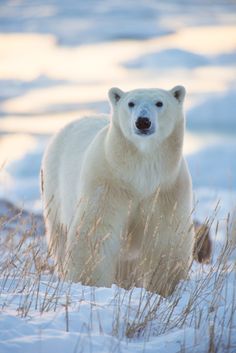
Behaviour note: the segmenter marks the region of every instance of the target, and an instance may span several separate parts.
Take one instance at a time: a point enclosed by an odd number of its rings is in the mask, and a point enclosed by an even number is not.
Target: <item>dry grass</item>
[[[199,265],[193,264],[189,273],[191,280],[184,281],[179,284],[173,294],[167,299],[141,289],[137,293],[136,288],[126,291],[116,287],[113,298],[108,306],[112,309],[112,321],[111,334],[121,340],[128,340],[141,339],[147,343],[152,336],[166,335],[176,330],[180,330],[190,327],[195,331],[195,349],[201,341],[199,334],[204,329],[205,338],[208,342],[206,352],[212,353],[221,352],[227,353],[236,351],[235,341],[236,283],[236,276],[235,265],[229,261],[232,250],[230,238],[227,233],[225,243],[213,250],[217,254],[209,265]],[[8,228],[6,233],[6,220],[2,220],[0,227],[2,233],[0,247],[0,290],[1,310],[9,309],[17,296],[17,305],[16,312],[21,318],[30,317],[31,313],[36,311],[42,314],[49,311],[55,311],[63,307],[65,311],[65,331],[70,332],[70,308],[75,300],[71,291],[73,284],[64,282],[58,278],[54,272],[54,266],[48,254],[44,237],[37,235],[34,227],[19,236],[17,228],[13,231]],[[88,334],[92,332],[93,320],[98,322],[100,334],[104,333],[102,317],[98,314],[94,319],[93,308],[100,305],[96,302],[96,290],[91,286],[91,317],[87,329]],[[83,285],[76,298],[78,306],[84,301]],[[218,223],[214,222],[215,226],[212,230],[213,238],[217,236],[218,228]],[[182,342],[180,352],[186,352],[192,350]],[[229,218],[225,222],[229,233]]]

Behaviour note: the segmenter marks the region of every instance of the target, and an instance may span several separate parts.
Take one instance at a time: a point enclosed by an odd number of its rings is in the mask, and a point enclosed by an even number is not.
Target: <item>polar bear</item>
[[[177,86],[168,91],[161,89],[137,89],[125,92],[118,88],[111,88],[108,93],[112,111],[111,116],[90,116],[71,123],[61,130],[52,140],[44,155],[41,172],[42,193],[49,249],[54,258],[59,274],[67,279],[89,285],[108,287],[115,283],[125,288],[133,286],[141,286],[165,296],[170,295],[181,278],[186,278],[192,259],[194,236],[192,217],[192,191],[191,178],[182,152],[185,124],[183,105],[185,94],[185,87]]]

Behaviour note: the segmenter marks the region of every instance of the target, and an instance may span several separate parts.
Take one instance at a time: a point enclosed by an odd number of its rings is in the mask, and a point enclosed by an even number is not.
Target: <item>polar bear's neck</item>
[[[105,144],[106,158],[110,168],[112,168],[112,173],[117,174],[117,180],[122,180],[123,186],[128,188],[138,190],[146,196],[152,194],[158,187],[167,188],[173,185],[178,176],[182,160],[182,152],[184,129],[184,121],[181,121],[169,137],[160,144],[153,144],[153,148],[146,150],[139,149],[130,141],[125,138],[120,129],[119,126],[111,125],[109,130],[108,130]]]

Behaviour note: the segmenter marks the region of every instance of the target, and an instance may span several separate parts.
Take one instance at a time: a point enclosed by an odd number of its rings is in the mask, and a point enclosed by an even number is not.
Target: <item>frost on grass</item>
[[[32,224],[29,220],[30,215],[25,213],[15,209],[6,220],[1,214],[0,223],[1,235],[0,252],[0,344],[1,352],[47,352],[52,349],[61,352],[156,352],[236,352],[236,292],[236,275],[234,263],[230,261],[232,249],[230,239],[214,250],[217,255],[209,266],[193,264],[190,270],[189,280],[181,282],[173,294],[167,299],[138,287],[128,291],[114,285],[110,288],[102,288],[88,287],[73,283],[63,282],[55,275],[53,264],[48,256],[44,236],[40,235],[40,226],[41,218],[32,218]],[[214,221],[213,237],[218,231],[218,224]],[[11,222],[15,222],[15,226],[10,227]],[[227,234],[227,219],[225,228]]]

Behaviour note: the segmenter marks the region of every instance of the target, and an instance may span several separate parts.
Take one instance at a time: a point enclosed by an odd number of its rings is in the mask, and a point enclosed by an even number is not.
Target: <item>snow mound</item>
[[[147,54],[139,57],[133,60],[124,63],[124,66],[128,68],[137,69],[143,68],[150,69],[169,69],[167,70],[179,68],[190,69],[197,67],[202,66],[209,64],[209,60],[202,55],[197,54],[184,50],[176,48],[172,48],[152,53]]]
[[[33,231],[34,235],[41,235],[45,234],[45,230],[44,223],[42,215],[38,214],[37,215],[29,212],[24,209],[18,207],[12,203],[4,199],[0,199],[0,224],[1,236],[11,233],[13,234],[17,234],[21,236],[26,233],[30,234],[29,233]]]
[[[209,130],[222,133],[223,132],[230,132],[235,133],[236,129],[235,107],[236,97],[236,90],[234,89],[221,94],[216,94],[212,97],[208,97],[202,102],[190,109],[187,114],[188,124],[188,128],[192,130],[209,131]]]
[[[223,189],[228,190],[235,191],[236,179],[235,157],[236,153],[236,142],[232,140],[228,142],[226,146],[224,143],[215,144],[201,150],[196,153],[187,156],[188,163],[192,177],[194,189],[208,186],[216,191],[219,191]]]

